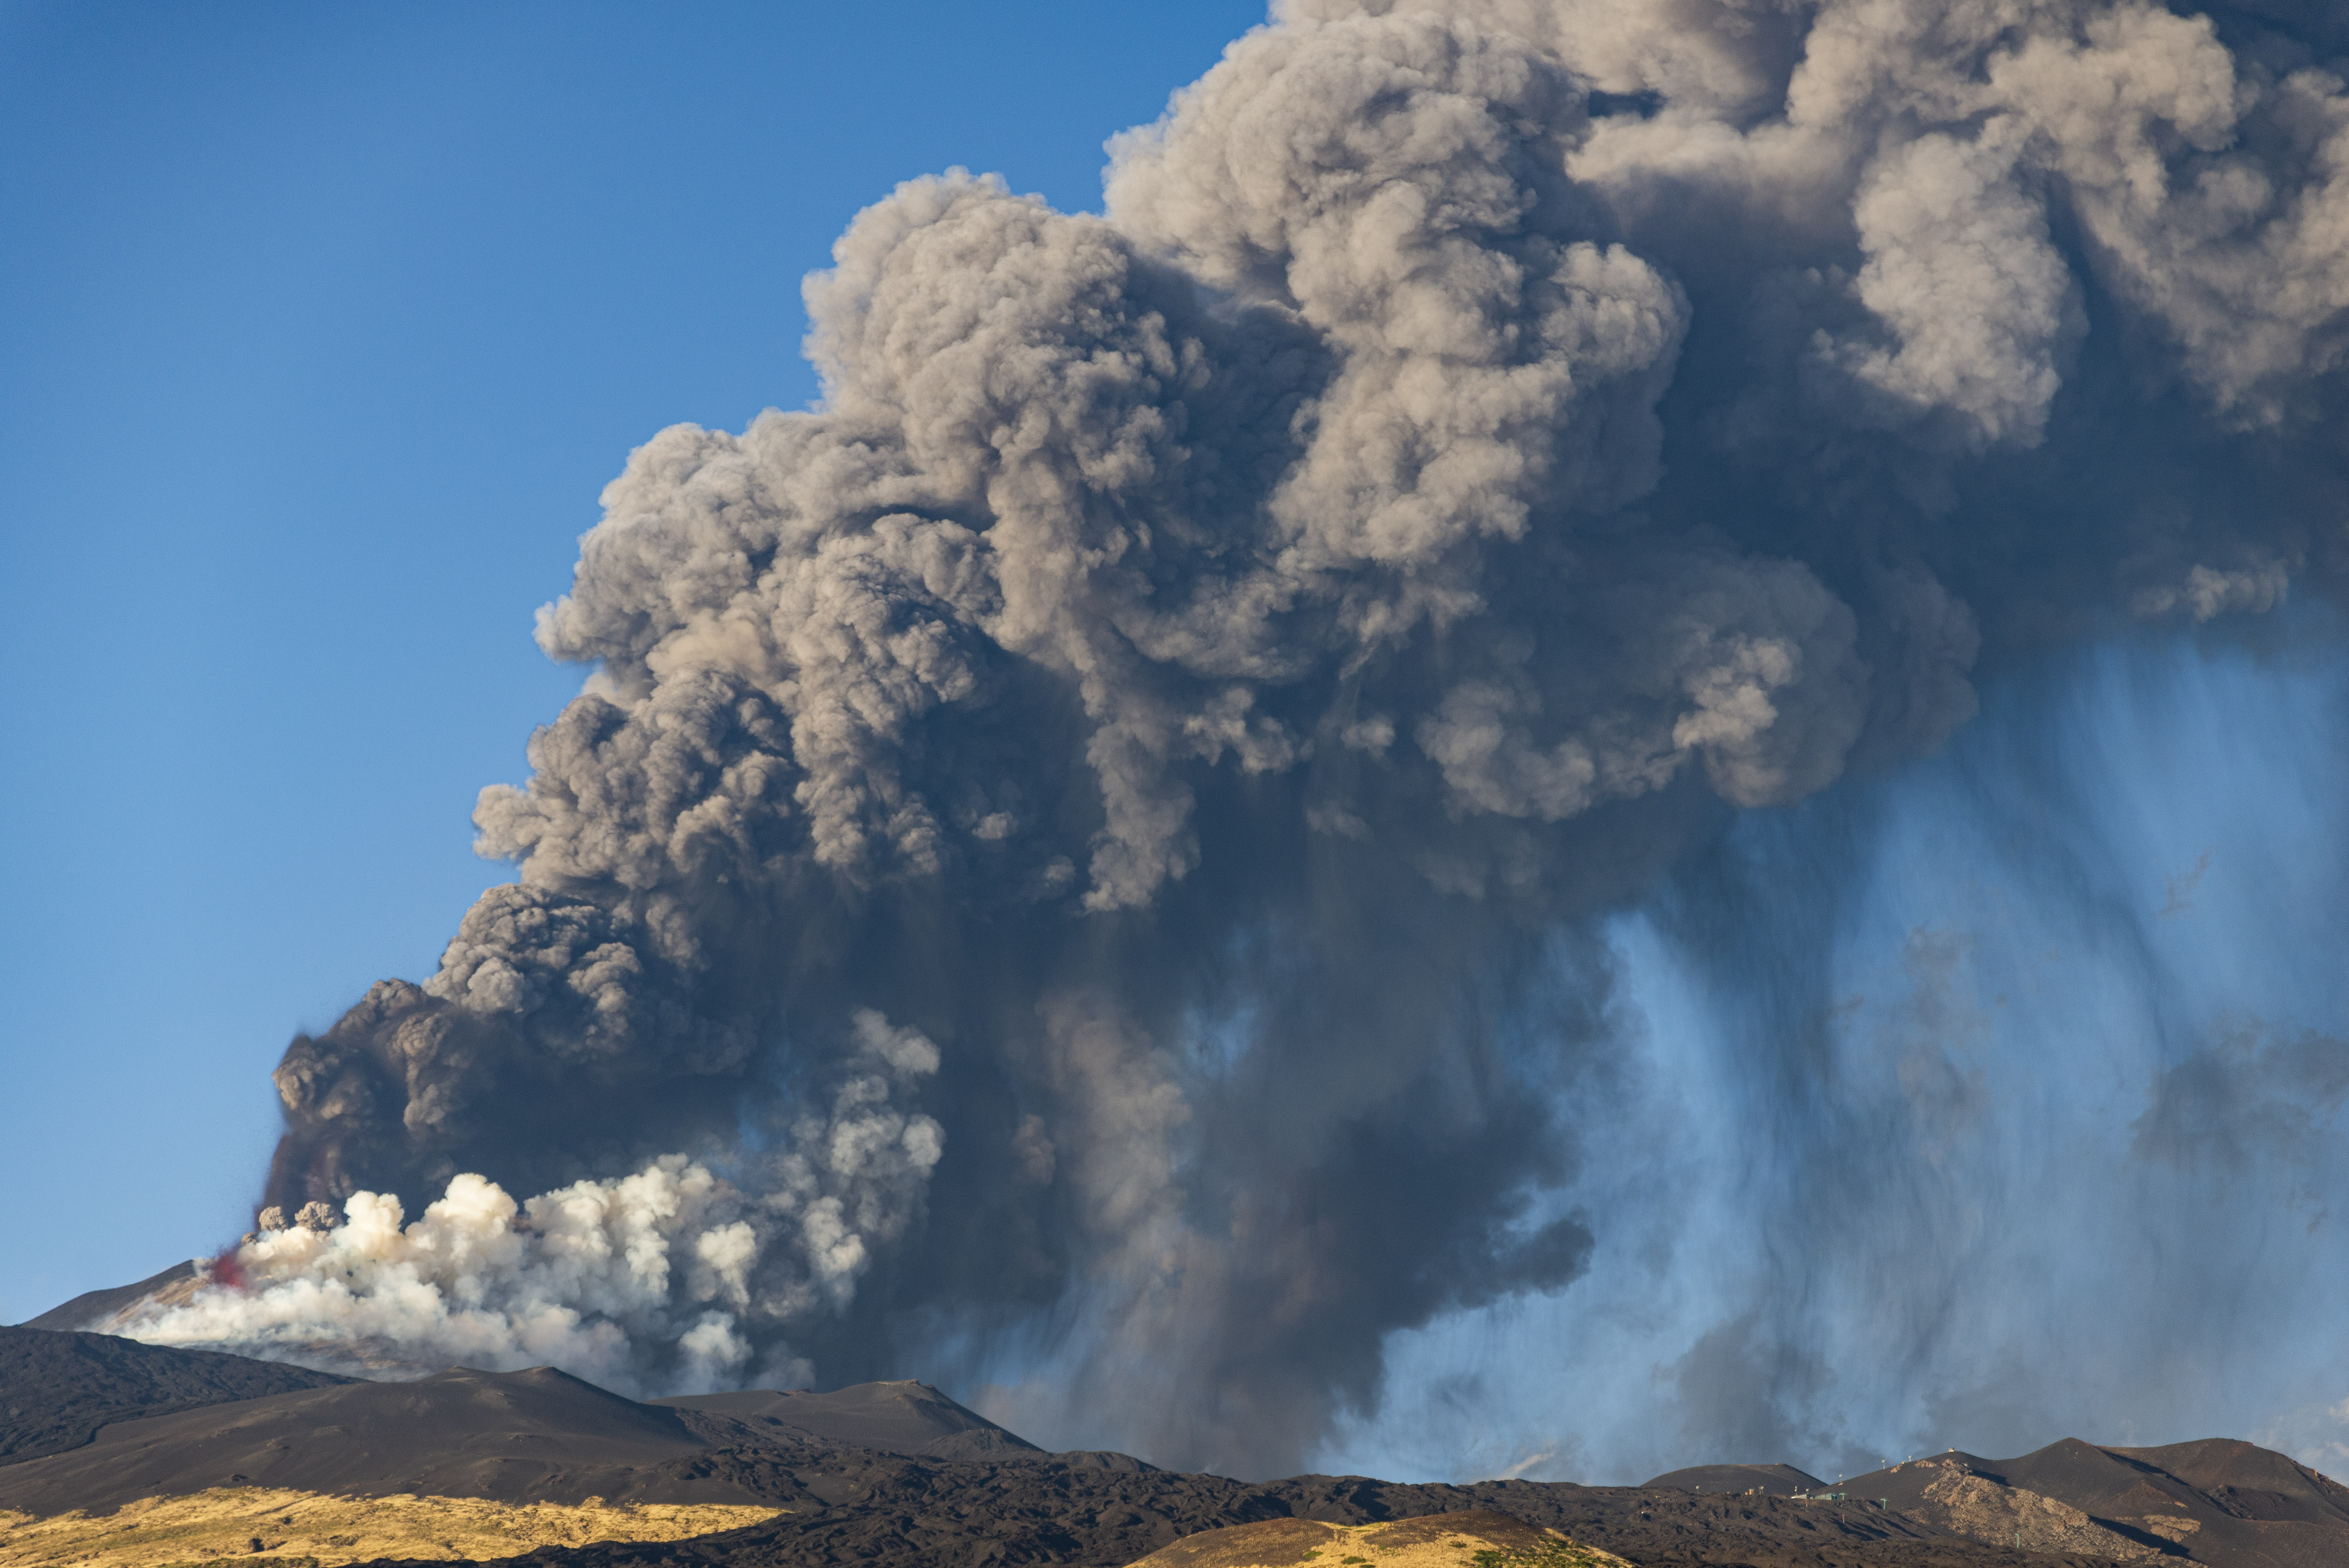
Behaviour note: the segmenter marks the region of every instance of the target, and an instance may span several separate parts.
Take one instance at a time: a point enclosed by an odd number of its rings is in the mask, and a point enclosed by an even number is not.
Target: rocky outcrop
[[[2007,1486],[1955,1468],[1926,1487],[1924,1503],[1908,1511],[1930,1523],[1971,1539],[2027,1551],[2091,1554],[2125,1562],[2165,1554],[2162,1548],[2139,1542],[2095,1522],[2088,1514],[2062,1501],[2027,1490]]]

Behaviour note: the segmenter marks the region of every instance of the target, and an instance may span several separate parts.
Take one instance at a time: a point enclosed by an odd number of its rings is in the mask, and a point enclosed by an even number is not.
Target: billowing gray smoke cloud
[[[1574,1280],[1610,1217],[1561,1207],[1580,1146],[1555,1096],[1605,1094],[1613,1001],[1594,919],[1706,855],[1736,809],[1776,807],[1930,749],[1974,714],[1977,675],[2127,623],[2220,625],[2339,578],[2341,357],[2349,339],[2349,42],[2321,5],[2188,11],[2081,0],[1295,0],[1112,153],[1104,217],[1070,216],[963,174],[911,182],[860,216],[806,291],[825,402],[727,434],[678,426],[635,452],[539,641],[595,675],[532,746],[528,783],[482,793],[480,847],[521,872],[482,897],[425,984],[387,983],[278,1069],[288,1124],[266,1200],[284,1208],[395,1191],[412,1208],[469,1172],[550,1203],[523,1217],[472,1183],[412,1243],[369,1207],[371,1256],[444,1257],[503,1226],[633,1263],[643,1298],[541,1289],[564,1334],[611,1323],[641,1385],[805,1370],[836,1383],[1061,1336],[1081,1345],[1066,1398],[1161,1462],[1278,1470],[1379,1399],[1390,1333]],[[2223,1157],[2227,1101],[2162,1095],[2144,1135],[2159,1159]],[[650,1220],[561,1229],[633,1175],[700,1183]],[[2279,1041],[2256,1058],[2273,1076],[2323,1074],[2322,1047]],[[554,1278],[537,1252],[449,1282]],[[254,1244],[292,1270],[327,1243],[274,1233]]]

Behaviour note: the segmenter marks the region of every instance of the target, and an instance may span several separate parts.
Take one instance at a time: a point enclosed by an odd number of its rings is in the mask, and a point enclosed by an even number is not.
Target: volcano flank
[[[1264,1482],[1161,1470],[1121,1454],[1044,1452],[920,1382],[630,1400],[551,1368],[497,1374],[458,1368],[403,1384],[353,1381],[236,1357],[21,1327],[0,1331],[0,1402],[19,1432],[47,1434],[0,1467],[0,1564],[19,1568],[90,1561],[137,1568],[210,1555],[281,1553],[325,1567],[382,1556],[449,1563],[510,1559],[550,1568],[923,1568],[932,1564],[1061,1563],[1111,1568],[1149,1558],[1154,1568],[1268,1568],[1312,1561],[1464,1564],[1557,1568],[1702,1563],[1770,1568],[2068,1568],[2175,1557],[2230,1568],[2324,1568],[2349,1560],[2349,1491],[2279,1455],[2240,1441],[2109,1449],[2068,1440],[2011,1461],[1948,1453],[1828,1488],[1784,1465],[1714,1465],[1677,1471],[1635,1489],[1502,1480],[1452,1486],[1311,1475]]]

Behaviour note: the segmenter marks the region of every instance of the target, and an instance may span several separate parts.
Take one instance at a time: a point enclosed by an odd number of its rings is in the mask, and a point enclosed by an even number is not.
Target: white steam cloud
[[[937,1071],[939,1053],[929,1040],[866,1009],[853,1016],[856,1049],[827,1114],[801,1114],[781,1150],[729,1161],[749,1190],[680,1155],[662,1156],[624,1179],[582,1181],[520,1202],[481,1174],[460,1173],[412,1224],[396,1195],[359,1191],[335,1211],[313,1202],[288,1228],[279,1210],[212,1269],[216,1280],[182,1305],[137,1311],[118,1326],[137,1337],[160,1344],[220,1345],[338,1370],[422,1374],[453,1364],[506,1370],[551,1362],[616,1389],[645,1395],[736,1387],[753,1375],[801,1386],[812,1373],[775,1332],[815,1312],[844,1308],[877,1250],[896,1240],[918,1212],[945,1135],[935,1119],[894,1104],[896,1095]],[[762,1359],[737,1326],[753,1313],[766,1329]],[[663,1346],[658,1377],[648,1382],[644,1346]]]

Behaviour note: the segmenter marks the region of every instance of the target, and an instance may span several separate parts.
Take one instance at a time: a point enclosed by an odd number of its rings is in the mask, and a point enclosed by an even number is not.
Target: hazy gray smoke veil
[[[2199,12],[2082,0],[1296,0],[1112,152],[1103,216],[1068,215],[961,172],[910,182],[859,216],[805,291],[823,402],[729,434],[676,426],[634,452],[538,640],[593,675],[531,747],[529,779],[481,794],[479,847],[521,873],[482,897],[422,985],[389,980],[278,1069],[287,1121],[266,1202],[343,1219],[263,1229],[239,1256],[246,1284],[150,1331],[279,1346],[567,1357],[630,1387],[988,1371],[1046,1354],[1093,1439],[1243,1473],[1292,1468],[1382,1399],[1391,1337],[1462,1312],[1568,1291],[1618,1222],[1572,1197],[1594,1146],[1560,1109],[1617,1094],[1623,1002],[1604,919],[1661,885],[1700,886],[1733,821],[1932,751],[1976,713],[1976,679],[2135,625],[2219,635],[2341,576],[2343,355],[2349,335],[2349,46],[2318,5]],[[2220,1161],[2263,1116],[2319,1137],[2343,1099],[2337,1046],[2291,1031],[2170,1066],[2142,1135],[2161,1160]],[[1788,1140],[1861,1136],[1826,1113],[1785,1121]],[[1760,1030],[1754,1047],[1805,1073],[1803,1043]]]

